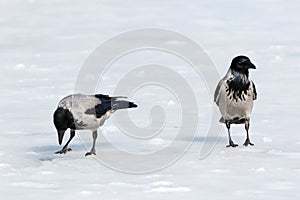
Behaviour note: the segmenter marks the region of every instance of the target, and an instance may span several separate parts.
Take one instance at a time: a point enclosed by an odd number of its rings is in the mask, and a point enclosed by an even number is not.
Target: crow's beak
[[[250,62],[249,66],[247,67],[250,69],[256,69],[256,66],[252,63]]]
[[[58,130],[58,140],[60,146],[62,143],[65,131],[66,130]]]

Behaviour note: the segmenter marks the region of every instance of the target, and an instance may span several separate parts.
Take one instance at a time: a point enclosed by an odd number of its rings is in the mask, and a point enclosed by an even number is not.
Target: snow
[[[106,0],[102,1],[32,0],[27,1],[15,0],[2,0],[0,4],[0,68],[0,108],[1,112],[0,123],[0,197],[7,200],[24,199],[110,199],[230,199],[299,199],[300,168],[299,99],[300,71],[299,8],[300,4],[295,1],[269,0],[239,1],[235,0],[197,1],[136,1]],[[214,63],[221,76],[225,74],[230,61],[237,54],[247,54],[258,68],[250,72],[258,91],[258,99],[255,103],[250,130],[250,137],[256,146],[244,147],[245,134],[243,126],[233,126],[232,131],[233,140],[241,146],[234,148],[227,148],[227,134],[224,127],[220,136],[210,137],[206,135],[211,118],[212,99],[202,78],[193,73],[189,66],[178,58],[163,52],[146,51],[127,56],[112,64],[110,71],[101,78],[105,83],[97,86],[98,93],[111,93],[117,80],[125,72],[135,66],[152,63],[158,63],[174,67],[191,85],[197,94],[200,124],[195,139],[191,134],[174,141],[181,122],[180,111],[180,102],[169,91],[156,87],[144,86],[131,97],[140,107],[129,112],[130,119],[144,128],[157,123],[155,119],[161,111],[157,104],[162,105],[166,119],[163,131],[149,129],[144,132],[122,134],[115,118],[110,118],[100,130],[96,148],[98,155],[93,157],[84,157],[85,152],[89,149],[92,143],[91,131],[80,131],[70,145],[72,151],[64,155],[53,154],[60,148],[52,121],[52,115],[60,99],[74,92],[74,84],[82,65],[92,51],[99,45],[113,36],[122,32],[143,27],[159,27],[177,31],[191,38],[202,46]],[[204,143],[215,148],[203,158],[200,153],[204,147]],[[118,167],[125,167],[127,171],[145,169],[145,173],[124,173]],[[134,162],[130,154],[140,155],[144,162]],[[166,43],[172,45],[185,45],[180,41],[170,39]],[[158,151],[161,153],[148,159],[147,155]],[[160,151],[174,144],[174,148]],[[145,76],[144,71],[139,71],[139,76]],[[147,169],[157,169],[147,174]],[[114,115],[123,115],[121,110]],[[191,144],[191,148],[181,150]],[[119,154],[120,150],[128,153]],[[69,138],[67,133],[64,142]],[[115,164],[110,167],[107,163]]]

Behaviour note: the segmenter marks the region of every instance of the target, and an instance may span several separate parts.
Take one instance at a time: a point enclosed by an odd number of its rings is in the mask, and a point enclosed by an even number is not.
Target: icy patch
[[[169,106],[173,106],[177,104],[172,100],[171,100],[166,104]]]
[[[239,148],[241,149],[241,151],[247,152],[260,153],[264,153],[268,151],[265,149],[261,149],[253,147],[248,147],[250,146],[246,147],[242,146],[244,147]]]
[[[266,171],[265,168],[259,168],[255,171],[260,172],[265,172]]]
[[[104,135],[111,134],[113,132],[117,132],[118,130],[119,129],[115,126],[111,125],[109,126],[107,126],[102,128],[102,132]]]
[[[145,187],[142,185],[134,184],[122,182],[113,182],[108,184],[111,186],[115,186],[128,187]]]
[[[160,181],[156,182],[150,183],[150,186],[170,186],[174,185],[174,183],[167,181]]]
[[[273,190],[289,190],[293,188],[293,184],[289,182],[275,182],[268,185],[269,190],[270,189]]]
[[[38,153],[31,151],[29,152],[24,153],[27,155],[38,155]]]
[[[299,172],[300,174],[300,169],[295,169],[292,171]]]
[[[283,59],[281,56],[277,55],[272,59],[272,61],[270,62],[275,63],[280,63],[284,60]]]
[[[40,173],[43,175],[51,175],[55,173],[51,171],[50,171],[41,171]]]
[[[149,184],[149,187],[152,188],[145,191],[146,192],[159,192],[163,193],[168,192],[188,192],[192,191],[192,189],[188,187],[175,187],[173,182],[169,181],[157,181]],[[156,175],[155,177],[157,177]],[[160,176],[159,178],[161,178]]]
[[[264,169],[266,168],[260,167],[262,168],[255,168],[251,169],[251,171],[259,173],[267,171]]]
[[[57,186],[53,184],[35,183],[37,182],[14,182],[16,183],[12,183],[11,185],[17,187],[33,188],[40,189],[53,189],[57,188]]]
[[[266,119],[262,120],[263,123],[270,123],[270,120]]]
[[[13,176],[17,174],[14,173],[8,173],[4,174],[1,174],[1,176],[5,177],[9,176]]]
[[[300,153],[296,152],[286,152],[275,150],[270,150],[268,153],[272,155],[283,156],[290,159],[300,159]]]
[[[103,82],[104,81],[110,80],[110,77],[106,76],[102,76],[101,78]],[[86,52],[89,53],[91,52]]]
[[[13,69],[18,70],[25,69],[26,67],[26,65],[22,63],[18,63],[20,64],[16,64],[15,68]]]
[[[268,137],[263,137],[263,142],[268,143],[272,142],[272,139]]]
[[[0,163],[0,168],[3,168],[11,166],[10,164],[4,163]]]
[[[85,195],[90,195],[94,193],[90,191],[89,191],[81,191],[80,194]]]
[[[211,172],[216,173],[230,173],[231,171],[232,170],[224,169],[213,169],[215,170],[211,170]]]
[[[157,187],[159,188],[155,188],[145,191],[148,192],[159,192],[163,193],[176,192],[191,192],[192,190],[191,188],[185,187]]]
[[[153,138],[155,139],[151,139],[148,143],[149,145],[160,146],[166,146],[170,143],[169,142],[163,139],[159,138]]]
[[[182,45],[186,44],[186,42],[177,40],[169,40],[165,42],[165,44],[172,45]]]
[[[170,175],[154,174],[152,175],[147,175],[146,178],[150,179],[154,179],[164,177],[170,177]]]
[[[239,196],[243,196],[251,194],[254,195],[259,195],[264,194],[264,192],[259,190],[236,190],[238,191],[234,191],[233,194]]]

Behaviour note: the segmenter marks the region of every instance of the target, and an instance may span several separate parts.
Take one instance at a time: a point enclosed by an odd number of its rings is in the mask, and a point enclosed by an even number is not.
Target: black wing
[[[101,94],[97,94],[94,96],[100,100],[105,99],[109,100],[112,98],[108,95]]]
[[[253,81],[251,81],[253,86],[253,92],[254,96],[253,94],[253,100],[256,100],[257,98],[257,93],[255,85]]]
[[[94,96],[102,102],[98,104],[93,108],[87,109],[85,112],[85,114],[90,114],[94,115],[98,118],[102,117],[105,114],[110,110],[116,110],[128,108],[133,108],[137,107],[137,105],[130,101],[118,100],[118,98],[127,98],[121,96],[111,97],[107,95],[99,94],[97,94]]]
[[[102,117],[105,113],[111,109],[111,105],[110,103],[108,104],[98,104],[93,108],[87,109],[85,112],[85,114],[95,115],[98,118]]]
[[[220,93],[220,89],[222,84],[223,84],[223,80],[221,80],[218,84],[215,90],[214,97],[214,103],[215,101],[218,106],[219,104],[219,102],[217,101],[219,93]]]
[[[93,108],[87,109],[85,112],[85,114],[89,114],[94,115],[98,118],[102,117],[105,113],[111,109],[112,103],[116,98],[112,97],[108,96],[110,95],[97,94],[94,96],[102,102],[98,104]]]

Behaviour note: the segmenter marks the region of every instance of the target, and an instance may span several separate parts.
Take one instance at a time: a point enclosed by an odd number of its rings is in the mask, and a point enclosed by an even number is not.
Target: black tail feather
[[[112,109],[115,110],[121,109],[132,108],[138,107],[135,103],[127,101],[121,100],[122,101],[118,100],[120,101],[115,101],[112,106]]]

